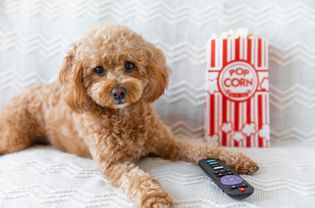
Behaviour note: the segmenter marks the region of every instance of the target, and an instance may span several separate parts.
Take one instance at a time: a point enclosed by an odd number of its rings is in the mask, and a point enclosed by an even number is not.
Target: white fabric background
[[[315,115],[315,70],[315,1],[309,0],[245,0],[198,0],[194,1],[184,0],[136,0],[132,1],[122,0],[100,1],[94,0],[0,0],[0,103],[1,107],[13,96],[23,89],[56,79],[62,59],[70,44],[80,37],[92,27],[109,22],[119,23],[129,26],[162,49],[165,53],[172,71],[169,88],[165,94],[156,104],[162,118],[178,137],[193,138],[203,138],[203,107],[205,102],[204,73],[206,62],[205,48],[207,40],[213,32],[220,33],[235,28],[244,27],[269,39],[271,99],[271,114],[272,148],[267,150],[243,150],[258,160],[262,169],[256,176],[246,177],[256,188],[255,195],[241,203],[230,199],[219,191],[212,182],[208,182],[198,168],[184,163],[174,163],[149,159],[140,164],[158,178],[175,200],[177,207],[315,207],[315,180],[311,178],[315,173],[314,129]],[[9,207],[127,207],[134,206],[118,191],[110,187],[97,173],[93,162],[50,149],[41,148],[0,157],[0,206]]]

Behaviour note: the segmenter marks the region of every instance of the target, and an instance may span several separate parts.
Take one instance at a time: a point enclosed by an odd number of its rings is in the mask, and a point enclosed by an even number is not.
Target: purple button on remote
[[[234,185],[239,184],[243,182],[243,179],[241,177],[233,175],[225,175],[227,176],[223,176],[221,179],[221,183],[225,185]]]

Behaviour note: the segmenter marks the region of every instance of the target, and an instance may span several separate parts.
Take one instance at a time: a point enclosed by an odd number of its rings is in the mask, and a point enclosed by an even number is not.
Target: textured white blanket
[[[315,165],[315,151],[309,147],[297,148],[293,145],[284,147],[275,147],[271,149],[257,150],[243,150],[257,160],[260,167],[259,172],[252,176],[243,177],[255,187],[255,191],[253,195],[241,202],[230,198],[221,191],[202,171],[199,167],[188,163],[180,162],[172,162],[154,158],[148,158],[141,161],[140,167],[156,177],[175,202],[176,208],[196,208],[225,207],[233,208],[274,207],[286,207],[293,208],[297,207],[310,208],[315,206],[315,185],[314,181]],[[22,152],[1,156],[0,161],[0,207],[11,208],[50,208],[54,207],[63,208],[84,208],[89,207],[116,208],[136,208],[135,204],[128,199],[120,190],[112,187],[102,176],[99,172],[94,161],[78,157],[47,147],[37,147]]]

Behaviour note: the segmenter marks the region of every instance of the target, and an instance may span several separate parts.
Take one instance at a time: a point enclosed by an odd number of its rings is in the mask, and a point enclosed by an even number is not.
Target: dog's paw
[[[230,154],[223,157],[225,158],[221,158],[224,162],[236,172],[239,174],[246,174],[250,175],[256,172],[259,168],[257,164],[247,156],[241,153],[232,153]]]
[[[142,200],[141,208],[173,208],[173,204],[171,200],[167,195],[167,193],[156,193],[154,194],[149,196],[145,196],[144,199],[145,200]]]

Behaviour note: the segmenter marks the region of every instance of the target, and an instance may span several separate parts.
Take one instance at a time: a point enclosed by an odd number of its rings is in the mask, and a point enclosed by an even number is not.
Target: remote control
[[[201,168],[209,177],[213,179],[216,184],[221,188],[223,192],[227,193],[230,197],[238,199],[242,199],[246,198],[251,195],[254,191],[254,188],[230,168],[224,164],[224,162],[218,159],[208,158],[210,159],[203,159],[198,162],[198,164]]]

